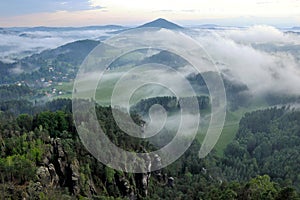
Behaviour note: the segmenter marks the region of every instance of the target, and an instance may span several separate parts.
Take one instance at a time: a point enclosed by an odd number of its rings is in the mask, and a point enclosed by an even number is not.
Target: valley
[[[17,57],[14,53],[0,56],[0,181],[1,199],[134,199],[277,199],[300,199],[299,177],[300,115],[299,109],[300,97],[300,68],[299,51],[300,39],[297,29],[280,29],[264,26],[238,27],[223,27],[215,25],[205,25],[186,28],[161,18],[137,27],[105,26],[51,28],[45,27],[0,29],[0,35],[10,36],[37,41],[43,38],[61,37],[61,41],[43,48],[35,46],[20,52]],[[201,44],[208,55],[197,55],[202,63],[212,63],[218,71],[206,70],[200,73],[187,60],[173,52],[152,47],[126,52],[105,67],[100,81],[97,73],[88,73],[78,82],[78,74],[86,62],[90,62],[89,56],[100,45],[105,44],[105,39],[124,33],[138,31],[144,28],[159,31],[169,31],[182,32]],[[174,163],[150,172],[133,173],[130,164],[141,161],[109,148],[112,144],[129,152],[146,153],[155,151],[169,144],[179,131],[183,143],[192,144]],[[225,105],[226,116],[221,134],[211,152],[205,158],[199,158],[199,151],[205,141],[208,129],[218,129],[218,125],[208,126],[215,114],[212,102],[217,100],[211,98],[212,90],[219,77],[222,82],[226,95],[226,101],[215,105]],[[129,118],[133,121],[120,120],[129,128],[137,126],[141,130],[140,134],[146,134],[147,127],[155,122],[159,126],[166,116],[164,125],[155,136],[138,138],[131,135],[120,127],[115,117]],[[105,160],[113,166],[114,159],[125,160],[128,164],[114,169],[100,162],[98,157],[88,150],[92,144],[96,152],[104,153]],[[163,164],[170,158],[155,155],[148,158],[149,163],[143,163],[143,167],[150,169]],[[99,127],[113,144],[103,142],[98,133]],[[198,120],[198,127],[194,140],[191,123]],[[183,129],[177,130],[181,125],[181,119],[186,119]],[[91,85],[92,80],[98,83],[95,89]],[[90,108],[94,108],[96,119],[90,112]],[[167,82],[171,83],[169,88],[162,84]],[[94,135],[93,140],[82,140]],[[0,52],[4,48],[4,44],[0,44]],[[107,47],[100,50],[108,51],[112,50]],[[84,136],[78,131],[83,130]],[[159,128],[154,124],[153,129]],[[84,108],[78,111],[78,107]]]

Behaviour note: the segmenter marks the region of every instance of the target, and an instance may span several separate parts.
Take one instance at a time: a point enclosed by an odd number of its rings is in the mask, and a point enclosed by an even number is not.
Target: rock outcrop
[[[90,169],[83,171],[87,168],[83,167],[86,163],[79,157],[78,153],[71,157],[70,152],[66,151],[65,142],[58,138],[56,139],[49,139],[48,145],[44,153],[42,161],[36,171],[37,181],[32,184],[31,190],[36,192],[43,191],[43,188],[59,189],[64,188],[68,188],[69,194],[79,197],[81,195],[91,198],[101,193],[101,188],[109,187],[105,183],[105,177],[94,177]],[[168,177],[167,174],[163,174],[161,169],[162,163],[161,159],[158,155],[154,155],[154,157],[150,157],[149,154],[145,154],[145,160],[144,169],[146,169],[147,173],[139,173],[131,175],[124,173],[117,173],[114,175],[112,184],[116,191],[117,189],[121,195],[131,200],[139,199],[149,196],[148,191],[151,176],[154,182],[155,181],[161,186],[173,187],[175,182],[173,177]],[[94,180],[102,181],[102,185],[95,185]],[[84,151],[79,153],[85,155]],[[155,169],[159,169],[152,172],[151,171]],[[91,157],[88,159],[95,159]],[[97,160],[92,162],[98,162]]]
[[[37,169],[36,173],[38,181],[43,187],[49,187],[54,188],[61,187],[65,187],[69,188],[69,192],[75,195],[79,194],[80,190],[79,181],[80,175],[79,171],[80,165],[78,160],[76,159],[69,161],[67,153],[66,153],[62,144],[61,139],[57,138],[58,139],[51,139],[49,147],[44,154],[44,157],[41,166]]]

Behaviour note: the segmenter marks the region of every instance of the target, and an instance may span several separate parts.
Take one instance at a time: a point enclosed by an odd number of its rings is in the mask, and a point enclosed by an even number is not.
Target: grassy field
[[[269,107],[264,99],[260,98],[254,98],[250,103],[247,108],[241,108],[235,111],[227,111],[226,118],[226,119],[222,133],[215,147],[218,156],[223,156],[223,153],[226,147],[234,138],[238,130],[239,126],[239,122],[241,118],[246,114],[244,113],[250,112],[261,109],[265,109],[265,108]]]
[[[238,111],[233,112],[227,111],[226,118],[222,133],[215,147],[215,151],[216,150],[218,155],[221,156],[223,155],[223,152],[226,147],[234,138],[238,130],[239,126],[239,122],[243,115],[244,115],[245,111],[238,110]]]
[[[227,111],[226,113],[226,117],[223,129],[219,139],[214,148],[214,149],[217,153],[218,156],[222,157],[224,151],[227,146],[234,138],[238,130],[239,126],[239,122],[241,118],[245,115],[245,113],[264,108],[267,108],[260,104],[259,106],[252,104],[254,105],[249,106],[249,108],[241,108],[237,110],[233,111]],[[197,136],[197,139],[201,142],[203,141],[207,130],[207,125],[201,129]]]
[[[226,117],[223,129],[219,139],[217,143],[214,148],[214,150],[216,150],[218,156],[222,156],[223,154],[223,152],[227,145],[232,141],[236,134],[238,129],[239,123],[240,120],[243,115],[243,113],[239,111],[233,112],[227,111]],[[198,134],[197,135],[197,139],[202,143],[205,137],[207,130],[208,126],[207,122],[206,124],[202,125]]]

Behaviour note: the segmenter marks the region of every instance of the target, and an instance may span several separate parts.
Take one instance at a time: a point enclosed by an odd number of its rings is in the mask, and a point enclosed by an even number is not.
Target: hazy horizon
[[[67,0],[51,0],[43,1],[31,0],[24,2],[20,2],[16,0],[4,1],[0,2],[0,27],[35,27],[39,26],[56,27],[78,27],[96,25],[106,25],[110,24],[128,26],[135,26],[160,18],[164,18],[168,20],[184,26],[190,26],[202,24],[215,24],[227,26],[248,26],[261,24],[279,27],[287,27],[300,26],[300,4],[298,0],[293,0],[287,1],[279,0],[275,2],[270,1],[258,0],[251,1],[251,0],[240,1],[232,0],[226,1],[214,0],[209,2],[205,1],[188,0],[184,2],[178,0],[171,2],[154,0],[150,2],[145,1],[141,2],[136,0],[123,1],[117,0],[106,1],[100,0],[77,0],[73,1]]]
[[[228,19],[216,19],[200,20],[194,21],[196,20],[171,20],[167,18],[161,17],[158,16],[157,18],[153,18],[153,19],[136,22],[121,24],[123,23],[104,23],[95,24],[65,25],[49,25],[43,24],[31,25],[25,26],[27,25],[4,26],[0,26],[0,28],[8,29],[19,28],[34,28],[38,27],[59,28],[80,28],[97,26],[101,27],[102,26],[118,26],[126,28],[136,27],[153,21],[160,18],[164,19],[186,28],[193,27],[209,25],[213,26],[213,25],[217,26],[232,27],[248,27],[260,25],[272,26],[276,28],[298,28],[300,27],[300,23],[294,23],[296,24],[290,23],[273,23],[269,20],[265,19],[261,19],[260,23],[255,23],[255,20],[250,21],[250,20],[246,23],[239,23],[240,18]]]

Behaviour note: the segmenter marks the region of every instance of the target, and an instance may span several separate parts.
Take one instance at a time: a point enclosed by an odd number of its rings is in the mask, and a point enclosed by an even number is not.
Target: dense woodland
[[[0,181],[1,199],[8,199],[71,199],[162,199],[259,199],[299,199],[299,180],[300,112],[287,108],[274,108],[248,113],[242,118],[238,132],[235,139],[226,149],[223,157],[219,157],[213,152],[203,159],[198,159],[198,153],[201,143],[195,140],[187,152],[176,162],[158,172],[153,172],[146,187],[142,182],[144,174],[132,174],[114,170],[103,165],[87,152],[81,143],[74,126],[72,116],[71,101],[66,99],[59,99],[40,106],[31,104],[30,112],[18,113],[13,113],[9,110],[2,110],[0,117],[0,142],[1,146],[0,169],[1,177]],[[128,139],[114,122],[110,107],[97,106],[96,109],[99,122],[113,142],[121,147],[125,146],[137,151],[142,145],[147,151],[154,148],[149,142],[136,139]],[[133,117],[138,124],[143,122],[138,115]],[[26,105],[20,103],[21,107]]]
[[[188,97],[181,98],[177,99],[176,97],[166,96],[162,96],[164,97],[157,97],[145,99],[143,99],[131,107],[131,112],[135,112],[143,116],[148,114],[150,108],[155,104],[161,105],[166,111],[168,113],[178,112],[181,108],[180,105],[184,104],[187,108],[185,109],[190,110],[192,109],[188,107],[194,100],[198,101],[198,108],[201,110],[210,109],[210,101],[208,96],[199,96],[194,98]]]
[[[240,127],[235,139],[226,149],[224,158],[220,163],[220,165],[223,170],[225,176],[230,180],[245,181],[260,174],[268,174],[273,180],[282,185],[293,184],[299,191],[300,187],[300,171],[299,167],[300,159],[300,111],[292,111],[284,107],[282,108],[273,108],[265,110],[261,110],[246,114],[244,118],[240,121]]]

